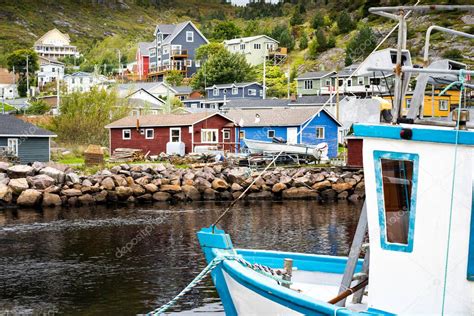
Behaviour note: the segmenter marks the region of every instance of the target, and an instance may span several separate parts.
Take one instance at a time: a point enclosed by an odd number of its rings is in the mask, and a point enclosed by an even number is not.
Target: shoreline
[[[34,162],[32,166],[24,165],[10,165],[0,161],[0,207],[43,208],[64,206],[73,207],[106,204],[143,204],[159,202],[233,201],[253,182],[260,172],[244,167],[229,167],[222,164],[211,164],[188,169],[178,168],[170,164],[151,164],[133,165],[123,164],[100,170],[92,175],[80,175],[68,166]],[[316,200],[323,203],[338,200],[346,200],[357,202],[365,197],[365,189],[363,171],[335,171],[328,168],[310,167],[278,168],[266,171],[251,187],[243,200]]]

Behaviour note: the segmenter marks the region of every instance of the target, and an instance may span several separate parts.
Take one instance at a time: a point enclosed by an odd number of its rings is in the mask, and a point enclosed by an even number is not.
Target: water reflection
[[[50,312],[72,315],[101,315],[105,314],[128,315],[144,313],[165,302],[176,294],[205,266],[195,235],[199,228],[210,225],[225,205],[217,202],[171,206],[166,204],[137,208],[126,207],[116,208],[97,207],[77,209],[61,209],[40,211],[30,210],[0,210],[0,311],[45,313]],[[323,205],[310,201],[276,202],[242,202],[222,221],[221,226],[231,234],[235,246],[240,248],[271,249],[338,255],[346,255],[358,218],[359,206],[343,203]],[[174,313],[217,313],[222,312],[218,297],[210,280],[207,280],[174,309]]]

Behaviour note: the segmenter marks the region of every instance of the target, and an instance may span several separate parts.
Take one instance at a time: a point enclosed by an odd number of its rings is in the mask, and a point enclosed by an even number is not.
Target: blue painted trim
[[[474,281],[474,186],[473,184],[472,195],[472,200],[471,221],[470,232],[469,251],[468,260],[467,279],[470,281]]]
[[[374,159],[376,182],[376,188],[378,199],[378,208],[380,231],[381,245],[382,249],[405,252],[412,252],[414,244],[414,234],[416,211],[416,200],[418,180],[419,160],[419,154],[379,151],[373,151]],[[381,159],[401,160],[412,161],[413,163],[413,173],[412,188],[410,206],[408,237],[408,244],[391,243],[387,240],[386,231],[386,223],[382,174]]]
[[[409,127],[413,132],[412,141],[417,141],[438,143],[466,145],[474,145],[474,131],[459,131],[459,141],[456,141],[456,131],[447,129],[421,128],[417,128],[415,124],[413,127]],[[403,127],[390,125],[370,125],[354,124],[354,136],[361,137],[380,138],[401,140],[400,133]]]

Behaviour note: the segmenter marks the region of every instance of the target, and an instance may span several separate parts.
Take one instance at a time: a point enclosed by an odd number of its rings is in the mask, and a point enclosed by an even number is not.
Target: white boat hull
[[[309,155],[318,158],[323,157],[327,157],[327,149],[328,147],[326,143],[322,143],[317,146],[313,146],[296,144],[278,143],[268,142],[255,140],[245,139],[244,141],[248,148],[251,153],[278,153],[282,152],[290,154]]]

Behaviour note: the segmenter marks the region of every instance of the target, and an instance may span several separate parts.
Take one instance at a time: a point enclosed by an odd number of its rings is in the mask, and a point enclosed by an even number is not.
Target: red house
[[[137,79],[145,81],[147,77],[149,70],[149,48],[153,45],[152,41],[151,43],[145,42],[141,42],[138,44],[138,48],[136,53],[137,71]]]
[[[109,130],[110,134],[110,142],[109,146],[111,153],[117,148],[127,148],[140,149],[145,153],[149,153],[149,155],[156,155],[162,153],[167,153],[167,147],[184,146],[184,152],[187,153],[193,152],[198,146],[211,146],[216,149],[231,152],[235,152],[237,148],[236,138],[235,134],[236,126],[232,120],[221,114],[216,112],[202,112],[204,113],[180,114],[172,114],[133,116],[125,117],[106,126]]]

